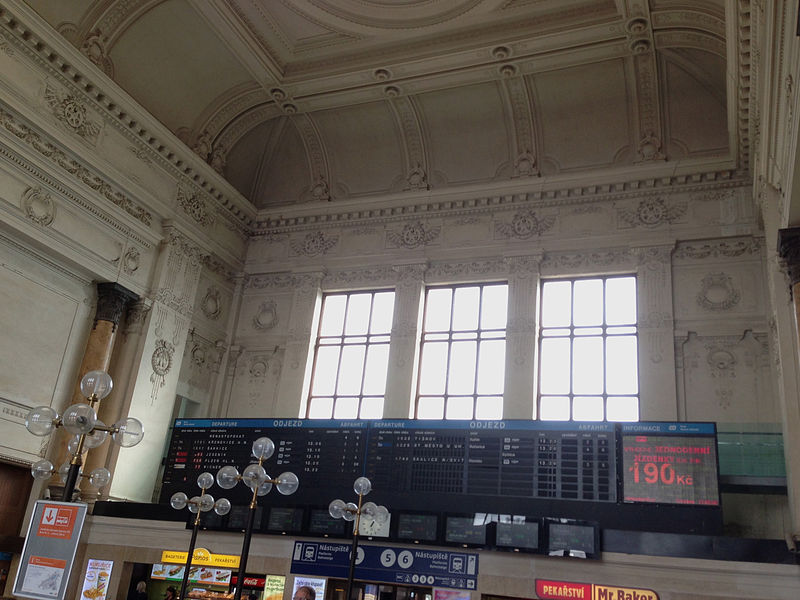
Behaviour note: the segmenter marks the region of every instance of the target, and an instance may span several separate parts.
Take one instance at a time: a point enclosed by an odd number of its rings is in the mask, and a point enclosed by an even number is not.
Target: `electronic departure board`
[[[589,424],[522,421],[374,421],[369,432],[365,473],[375,488],[389,491],[445,494],[498,495],[526,498],[567,499],[616,502],[615,436],[613,423],[595,423]]]
[[[495,546],[502,548],[507,548],[519,550],[533,551],[538,549],[539,545],[539,523],[536,521],[527,521],[523,522],[498,522],[496,526]]]
[[[718,468],[715,424],[711,423],[640,423],[622,423],[622,440],[623,500],[627,502],[718,506],[720,502],[718,484]]]

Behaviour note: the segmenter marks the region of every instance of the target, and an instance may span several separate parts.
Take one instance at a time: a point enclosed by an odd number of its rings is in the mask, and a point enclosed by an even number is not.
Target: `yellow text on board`
[[[191,565],[213,566],[220,567],[239,567],[239,555],[231,555],[211,554],[206,548],[197,548],[193,553]],[[186,563],[188,552],[166,551],[162,551],[161,563]]]

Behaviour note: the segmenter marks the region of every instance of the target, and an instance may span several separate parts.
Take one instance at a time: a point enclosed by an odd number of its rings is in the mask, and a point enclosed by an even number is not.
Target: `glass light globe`
[[[299,488],[299,478],[292,472],[285,472],[278,476],[277,480],[276,488],[281,495],[291,495]]]
[[[367,502],[362,505],[361,510],[361,517],[369,521],[373,521],[377,510],[377,505],[373,502]]]
[[[62,416],[62,424],[67,431],[74,435],[88,434],[93,429],[97,419],[96,411],[88,404],[84,403],[76,403],[67,408]]]
[[[217,515],[223,516],[229,513],[231,509],[231,504],[229,500],[225,498],[220,498],[215,502],[214,506],[214,510]]]
[[[349,501],[345,506],[345,511],[343,514],[343,519],[349,522],[355,519],[358,508],[356,504]]]
[[[217,484],[224,489],[231,489],[237,484],[240,479],[240,475],[236,467],[230,465],[221,468],[218,472],[216,478]]]
[[[386,523],[389,519],[389,512],[387,508],[383,505],[379,505],[376,510],[375,514],[374,519],[377,524],[382,525]]]
[[[200,496],[195,496],[188,502],[188,506],[190,513],[197,514],[199,510],[201,500]]]
[[[371,490],[371,483],[369,479],[365,477],[360,477],[355,480],[353,488],[356,494],[361,495],[367,495]]]
[[[262,437],[255,440],[252,445],[252,453],[254,457],[266,460],[273,455],[275,447],[273,441],[267,437]]]
[[[329,505],[329,513],[332,518],[336,519],[343,518],[346,508],[346,504],[343,500],[339,499],[334,499]]]
[[[109,470],[104,467],[99,467],[90,472],[89,477],[89,484],[93,487],[97,488],[101,488],[107,485],[111,478],[111,474]]]
[[[171,496],[170,500],[170,504],[172,508],[177,510],[181,510],[187,506],[188,496],[183,492],[177,492]]]
[[[144,431],[142,423],[138,419],[131,417],[119,420],[113,425],[116,430],[112,435],[113,441],[122,447],[131,447],[140,443],[144,435]]]
[[[272,479],[268,477],[268,478],[258,486],[257,492],[257,496],[264,496],[270,493],[273,487]]]
[[[69,441],[67,446],[68,452],[72,455],[77,454],[81,436],[77,435],[71,437]],[[84,451],[86,450],[84,446]]]
[[[97,428],[98,427],[105,427],[104,423],[98,419],[95,424],[95,429],[85,436],[84,441],[84,448],[89,449],[95,448],[103,444],[106,440],[108,436],[108,432]]]
[[[250,464],[243,470],[241,479],[243,483],[252,490],[258,488],[265,480],[269,478],[263,466],[259,464]]]
[[[214,476],[209,472],[203,472],[198,476],[197,481],[197,486],[203,490],[208,489],[213,486],[214,482]]]
[[[113,385],[112,379],[108,373],[98,370],[94,370],[86,373],[81,380],[80,385],[80,389],[83,396],[88,399],[93,397],[99,400],[106,398],[111,392]]]
[[[26,417],[25,425],[29,432],[38,436],[44,436],[50,434],[53,430],[55,426],[55,422],[58,418],[58,414],[55,410],[48,406],[39,406],[30,410]]]
[[[66,461],[59,467],[58,472],[59,477],[63,483],[67,483],[66,482],[71,465],[69,461]],[[78,476],[82,475],[82,470],[79,466]]]
[[[215,501],[213,497],[209,494],[203,494],[199,500],[199,507],[202,512],[208,512],[214,508]]]
[[[47,480],[52,476],[54,469],[54,465],[48,460],[44,459],[36,462],[31,466],[31,474],[35,480]]]

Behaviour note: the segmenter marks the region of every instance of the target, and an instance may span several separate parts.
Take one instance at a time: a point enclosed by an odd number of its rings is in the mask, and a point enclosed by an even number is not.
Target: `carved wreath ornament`
[[[156,347],[151,358],[151,363],[154,373],[163,378],[170,370],[173,362],[174,347],[171,343],[160,339],[156,341]]]
[[[701,283],[701,288],[697,295],[697,303],[703,308],[713,311],[729,310],[740,302],[740,292],[735,288],[731,277],[724,273],[710,273],[704,277]]]

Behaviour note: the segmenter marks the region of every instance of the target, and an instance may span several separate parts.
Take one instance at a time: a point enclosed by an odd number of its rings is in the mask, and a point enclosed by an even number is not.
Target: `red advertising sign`
[[[536,593],[539,598],[546,600],[659,600],[658,594],[652,590],[647,589],[620,587],[596,584],[543,580],[537,579],[535,583]]]
[[[71,539],[78,514],[78,506],[65,506],[62,504],[45,504],[42,511],[37,533],[38,537],[44,537],[64,539]]]

